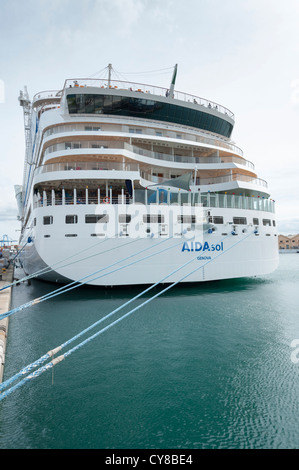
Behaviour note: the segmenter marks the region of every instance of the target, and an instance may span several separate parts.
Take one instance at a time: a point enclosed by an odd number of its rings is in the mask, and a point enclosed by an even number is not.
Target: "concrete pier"
[[[6,319],[0,320],[0,384],[3,380],[4,369],[5,361],[5,357],[7,337],[8,330],[9,318],[4,318]],[[12,288],[10,287],[0,292],[0,315],[6,312],[10,309]],[[0,276],[2,273],[2,280],[0,280],[0,288],[11,283],[13,279],[13,266],[9,266],[6,270],[6,272],[0,272]]]

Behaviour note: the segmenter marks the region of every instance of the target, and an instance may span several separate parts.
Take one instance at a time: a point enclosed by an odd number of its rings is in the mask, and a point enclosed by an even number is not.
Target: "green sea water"
[[[173,288],[82,347],[56,366],[25,385],[0,402],[0,449],[274,449],[299,447],[298,417],[299,413],[299,365],[292,341],[299,337],[299,254],[282,254],[278,271],[266,277],[227,280]],[[142,288],[102,289],[82,287],[14,314],[10,319],[4,380],[8,379],[20,369],[75,335],[140,292]],[[54,284],[32,281],[31,285],[23,284],[13,288],[13,308],[57,288]],[[143,301],[138,301],[117,314],[116,318]]]

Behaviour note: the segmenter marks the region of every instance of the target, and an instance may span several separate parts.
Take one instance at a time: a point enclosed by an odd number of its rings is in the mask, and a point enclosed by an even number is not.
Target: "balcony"
[[[264,180],[259,178],[255,178],[251,176],[242,174],[234,173],[235,174],[231,174],[213,178],[197,178],[196,181],[196,185],[203,185],[218,184],[230,182],[235,181],[240,181],[250,183],[261,187],[266,189],[268,186],[267,182]]]
[[[139,165],[134,163],[110,162],[109,161],[99,162],[100,161],[92,162],[88,161],[84,162],[78,161],[80,162],[70,162],[50,163],[43,165],[35,169],[35,175],[39,175],[44,173],[64,171],[109,171],[113,170],[118,171],[139,171]]]
[[[48,90],[50,91],[43,91],[36,94],[34,96],[32,101],[32,105],[36,107],[52,103],[59,104],[61,99],[62,91],[52,90]]]
[[[196,179],[195,186],[202,186],[220,184],[234,182],[238,182],[238,181],[250,183],[266,189],[268,185],[266,181],[258,178],[256,178],[242,174],[228,174],[230,175],[218,176],[220,177],[201,178],[197,177]],[[163,182],[168,181],[170,177],[167,178],[159,176],[153,175],[147,172],[141,171],[140,174],[142,178],[154,184],[163,184]],[[194,186],[194,182],[190,182],[190,186]]]
[[[71,151],[79,151],[83,149],[93,150],[94,154],[101,153],[108,150],[127,150],[135,154],[149,158],[161,161],[192,165],[193,168],[195,165],[220,164],[233,163],[244,166],[254,171],[254,165],[249,161],[235,155],[221,156],[215,156],[204,157],[192,156],[193,151],[197,148],[192,148],[188,151],[189,155],[179,155],[179,150],[174,147],[169,147],[169,150],[173,153],[164,153],[141,148],[135,145],[131,145],[125,142],[113,142],[108,139],[104,141],[80,141],[57,143],[50,146],[45,150],[44,157],[48,157],[51,153],[58,152],[62,152],[67,155]]]
[[[161,160],[178,163],[185,163],[194,165],[199,164],[213,164],[234,163],[245,166],[254,171],[254,164],[249,161],[237,156],[221,156],[201,157],[187,156],[172,154],[168,154],[146,150],[139,147],[130,145],[125,142],[124,148],[135,153],[139,155],[144,156],[158,160]],[[177,149],[173,149],[174,151]]]

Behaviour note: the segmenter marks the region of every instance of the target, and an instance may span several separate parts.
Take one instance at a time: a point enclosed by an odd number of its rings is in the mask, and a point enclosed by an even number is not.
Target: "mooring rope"
[[[29,365],[24,368],[17,374],[10,379],[0,385],[0,391],[4,388],[10,383],[14,382],[17,378],[23,375],[44,362],[48,359],[54,355],[63,348],[83,335],[119,311],[151,290],[171,276],[183,268],[197,259],[197,256],[182,265],[178,268],[167,275],[128,301],[93,324],[72,338],[56,348],[50,351],[33,363]],[[224,241],[226,237],[221,241]]]
[[[53,270],[54,266],[55,267],[60,269],[79,262],[84,259],[88,259],[99,255],[106,252],[121,248],[125,245],[128,245],[137,241],[142,238],[137,238],[133,240],[128,242],[123,245],[93,254],[87,257],[82,258],[71,262],[61,266],[58,265],[63,262],[78,256],[84,252],[96,247],[98,245],[103,243],[108,240],[114,239],[115,236],[110,238],[107,237],[94,245],[88,247],[76,253],[57,262],[50,266],[41,269],[31,274],[4,286],[0,290],[1,291],[8,288],[30,279],[40,276],[41,274],[45,274]],[[26,243],[23,248],[25,247]]]
[[[27,242],[22,246],[20,250],[18,250],[16,254],[12,260],[11,261],[11,262],[15,262],[14,261],[19,255],[23,250],[28,243],[28,239]],[[1,288],[0,290],[2,290]]]
[[[90,282],[130,266],[144,260],[161,253],[181,244],[181,240],[176,244],[142,258],[139,259],[120,267],[96,277],[92,278],[90,277],[113,266],[129,259],[152,248],[157,246],[168,241],[174,237],[169,237],[156,244],[139,251],[125,258],[119,260],[90,274],[57,289],[41,297],[35,299],[11,310],[5,313],[0,315],[0,320],[1,320],[27,308],[66,292],[68,291],[84,285]],[[193,236],[190,240],[194,238]]]
[[[257,231],[254,231],[241,239],[224,251],[219,253],[213,258],[204,263],[165,288],[161,291],[145,301],[105,327],[83,341],[69,350],[64,354],[54,359],[31,374],[30,374],[15,385],[0,394],[0,401],[9,395],[14,391],[24,385],[29,381],[37,377],[57,364],[92,340],[136,311],[178,284],[197,271],[213,261],[220,256],[226,253],[240,243]],[[64,347],[69,344],[80,336],[85,333],[108,317],[145,293],[155,286],[162,282],[166,278],[163,278],[154,285],[144,291],[135,298],[131,300],[91,326],[57,348],[54,349],[30,365],[19,373],[2,384],[3,388],[9,385],[18,378],[32,369],[34,363],[37,366],[58,352]],[[197,259],[197,256],[168,275],[167,278],[179,270],[186,265]]]

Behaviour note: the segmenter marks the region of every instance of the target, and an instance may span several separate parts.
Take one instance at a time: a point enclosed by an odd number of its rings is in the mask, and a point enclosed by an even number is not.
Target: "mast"
[[[178,64],[176,64],[174,68],[172,79],[170,87],[169,94],[168,96],[172,98],[174,97],[174,88],[176,79],[177,71]]]
[[[110,89],[111,81],[111,76],[112,64],[108,64],[108,86]]]

